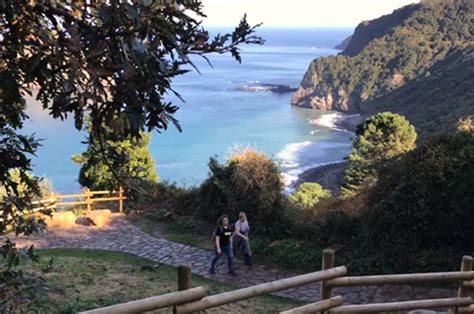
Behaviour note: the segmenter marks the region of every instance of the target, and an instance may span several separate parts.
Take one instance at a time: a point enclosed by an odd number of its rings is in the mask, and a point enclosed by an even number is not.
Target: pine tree
[[[139,137],[129,136],[124,140],[116,138],[109,128],[101,127],[101,137],[107,140],[100,142],[99,137],[89,136],[87,140],[88,147],[82,154],[72,156],[72,160],[81,165],[78,182],[83,186],[95,190],[115,190],[119,184],[132,181],[143,181],[153,183],[159,181],[155,171],[155,163],[148,148],[151,137],[149,133],[141,133]],[[95,132],[90,125],[89,126],[89,133]]]
[[[352,152],[348,157],[348,165],[344,177],[344,181],[342,191],[344,195],[348,196],[359,190],[362,185],[369,185],[374,182],[378,175],[392,160],[396,159],[407,152],[414,149],[417,136],[415,129],[403,116],[389,112],[375,114],[357,127],[356,132],[357,138],[353,144]]]

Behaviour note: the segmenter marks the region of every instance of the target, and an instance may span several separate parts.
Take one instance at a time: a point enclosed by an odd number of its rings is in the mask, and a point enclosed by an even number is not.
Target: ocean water
[[[191,72],[175,80],[173,88],[185,98],[185,104],[171,97],[181,108],[176,115],[184,129],[181,134],[172,126],[161,134],[153,133],[150,150],[156,162],[157,172],[161,180],[177,183],[182,186],[190,186],[200,184],[208,175],[207,164],[211,156],[217,156],[223,162],[235,147],[251,147],[264,152],[279,163],[288,184],[303,170],[319,165],[340,161],[349,153],[351,133],[334,127],[334,120],[342,114],[330,112],[323,113],[290,106],[291,93],[279,94],[264,91],[252,92],[242,90],[243,86],[265,84],[282,84],[297,88],[312,59],[338,53],[332,48],[351,33],[351,29],[263,29],[258,33],[267,40],[264,46],[244,46],[242,56],[243,61],[241,65],[227,55],[214,55],[210,57],[212,68],[204,60],[197,58],[193,59],[200,72]],[[70,193],[79,190],[77,179],[79,168],[69,157],[84,150],[84,134],[75,130],[71,120],[57,121],[48,116],[36,101],[29,99],[28,110],[31,120],[25,124],[25,133],[35,132],[38,137],[45,138],[34,160],[34,171],[37,175],[46,176],[52,180],[56,190],[62,193]]]

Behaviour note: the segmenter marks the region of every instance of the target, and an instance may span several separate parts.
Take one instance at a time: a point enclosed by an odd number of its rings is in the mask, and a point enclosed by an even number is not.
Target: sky
[[[204,25],[208,27],[221,26],[235,26],[243,15],[246,12],[251,25],[262,22],[264,27],[356,27],[361,21],[373,19],[392,12],[392,11],[405,5],[418,2],[417,0],[202,0],[204,7],[204,11],[208,17],[204,21]]]

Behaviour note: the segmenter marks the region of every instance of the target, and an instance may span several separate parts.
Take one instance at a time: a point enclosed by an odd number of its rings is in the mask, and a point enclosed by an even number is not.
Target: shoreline
[[[316,183],[320,184],[323,188],[330,190],[334,195],[338,195],[340,192],[343,177],[347,162],[345,161],[341,161],[332,163],[311,168],[306,170],[299,174],[297,180],[291,184],[291,188],[296,189],[303,183],[309,182]]]
[[[309,182],[319,183],[322,187],[331,191],[334,195],[338,195],[340,192],[343,177],[347,162],[343,160],[312,167],[303,171],[297,175],[297,179],[290,184],[289,188],[296,190],[302,183]],[[317,123],[338,131],[354,133],[358,124],[362,122],[364,118],[361,114],[353,114],[349,115],[341,112],[334,112],[337,114],[331,117],[326,123]]]

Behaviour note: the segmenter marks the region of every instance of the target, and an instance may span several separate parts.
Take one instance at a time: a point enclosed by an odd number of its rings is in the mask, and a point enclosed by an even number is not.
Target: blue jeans
[[[221,245],[221,254],[218,254],[217,249],[216,247],[215,250],[215,256],[212,261],[211,268],[213,272],[218,261],[224,252],[227,256],[227,259],[229,272],[233,271],[233,260],[234,256],[232,248],[233,247],[229,244],[225,245]]]
[[[246,265],[250,266],[252,265],[251,258],[251,250],[249,240],[244,239],[239,236],[235,236],[233,248],[234,248],[234,255],[236,255],[237,250],[242,249],[243,253],[244,253],[245,263]]]

